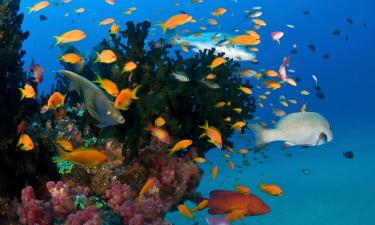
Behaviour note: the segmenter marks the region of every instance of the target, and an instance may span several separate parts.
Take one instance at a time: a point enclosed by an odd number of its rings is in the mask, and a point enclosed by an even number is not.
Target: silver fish
[[[208,87],[212,89],[219,89],[220,87],[217,83],[210,81],[204,80],[200,80],[200,82],[204,84]]]
[[[102,90],[98,87],[92,82],[82,76],[70,71],[64,70],[59,70],[58,73],[62,74],[70,79],[70,84],[69,91],[76,91],[84,101],[86,108],[91,116],[99,122],[96,126],[101,128],[109,126],[117,125],[125,123],[125,120],[121,113],[115,108],[112,103],[107,97]]]
[[[172,74],[176,80],[180,81],[181,82],[189,82],[190,80],[188,76],[183,72],[172,72]]]
[[[243,68],[239,70],[234,72],[235,75],[238,75],[242,77],[249,78],[254,77],[257,73],[256,71],[249,68]]]
[[[254,132],[256,140],[255,146],[255,150],[259,150],[268,144],[275,141],[283,141],[285,147],[293,146],[297,145],[308,146],[316,146],[324,144],[333,140],[333,135],[331,127],[327,120],[321,115],[317,113],[313,112],[299,112],[289,114],[284,117],[277,122],[274,129],[268,129],[256,124],[249,125],[249,128]]]

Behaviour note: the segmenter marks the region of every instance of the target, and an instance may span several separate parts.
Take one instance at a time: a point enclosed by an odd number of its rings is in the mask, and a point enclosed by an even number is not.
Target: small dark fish
[[[195,224],[191,224],[194,225],[198,225],[200,223],[198,222],[193,223]]]
[[[298,50],[297,49],[293,49],[289,52],[292,54],[297,54],[298,52]]]
[[[318,91],[322,90],[321,89],[321,87],[317,85],[314,85],[313,88]]]
[[[309,175],[311,171],[307,169],[302,169],[302,173],[306,174],[304,175]]]
[[[315,52],[316,51],[316,47],[312,44],[309,44],[308,47],[311,51]]]
[[[46,21],[47,19],[48,18],[44,15],[40,15],[39,19],[41,20],[39,21]]]
[[[345,41],[349,41],[349,36],[347,35],[345,35]]]
[[[363,24],[362,22],[363,26],[367,27],[367,22],[363,22]]]
[[[310,15],[312,13],[308,10],[301,12],[305,15]]]
[[[355,158],[354,157],[354,153],[351,151],[346,151],[348,152],[344,152],[343,155],[345,157],[349,159]]]
[[[321,99],[325,99],[325,94],[323,92],[319,92],[317,93],[316,94],[317,98]]]
[[[349,24],[353,24],[355,22],[349,17],[346,18],[346,19]]]
[[[333,35],[337,35],[336,36],[341,34],[341,30],[339,29],[335,29],[332,33]]]
[[[330,54],[326,53],[324,54],[323,54],[322,58],[325,59],[329,59],[330,58]]]
[[[302,81],[301,80],[301,78],[299,77],[295,77],[295,81],[298,82]]]

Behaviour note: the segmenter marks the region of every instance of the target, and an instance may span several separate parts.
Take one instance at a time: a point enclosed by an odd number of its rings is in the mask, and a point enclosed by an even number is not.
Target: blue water
[[[375,2],[370,0],[344,1],[309,0],[304,1],[296,0],[281,1],[277,0],[252,1],[240,0],[236,3],[230,0],[207,0],[203,3],[191,5],[189,1],[180,1],[181,6],[177,7],[172,6],[176,1],[118,1],[115,6],[108,5],[102,0],[75,0],[57,7],[51,6],[40,12],[25,16],[23,29],[32,31],[24,46],[27,53],[24,59],[28,64],[33,56],[46,69],[45,81],[41,84],[40,89],[48,92],[54,81],[54,71],[62,68],[57,60],[61,50],[57,47],[49,48],[56,41],[52,37],[73,29],[83,29],[87,34],[87,38],[76,45],[82,52],[90,52],[95,45],[108,34],[108,26],[97,27],[98,22],[108,17],[113,17],[124,29],[126,21],[140,22],[148,18],[152,21],[155,35],[150,35],[148,40],[162,38],[161,29],[155,25],[158,20],[164,21],[181,10],[191,14],[196,20],[204,17],[205,21],[184,25],[180,30],[187,28],[193,31],[202,25],[207,26],[207,19],[213,17],[208,14],[218,7],[228,8],[228,12],[218,19],[221,29],[216,26],[208,26],[208,31],[219,31],[234,34],[233,29],[248,30],[253,26],[249,21],[243,20],[243,10],[256,6],[262,6],[262,17],[268,24],[258,32],[263,36],[258,57],[260,63],[256,68],[277,69],[283,56],[287,55],[295,43],[298,47],[298,54],[292,58],[291,67],[302,80],[298,87],[275,91],[269,100],[278,105],[277,99],[281,94],[307,104],[308,110],[321,113],[331,122],[334,132],[334,141],[323,146],[305,149],[293,148],[288,150],[294,157],[286,157],[281,149],[279,143],[272,144],[268,153],[269,158],[261,164],[253,160],[253,153],[249,153],[250,167],[242,168],[243,173],[231,171],[218,149],[211,150],[206,159],[219,167],[218,178],[212,182],[209,163],[201,167],[207,172],[198,190],[206,195],[213,189],[232,189],[234,184],[247,185],[272,208],[272,212],[266,215],[248,218],[235,224],[321,225],[368,225],[375,224],[375,150],[372,142],[375,138],[374,126],[375,96],[374,60],[375,56],[375,24],[372,14],[375,7]],[[283,197],[271,197],[260,192],[257,187],[259,182],[275,183],[281,186],[284,192]],[[314,96],[312,74],[316,75],[326,96],[323,101]],[[257,111],[261,122],[269,122],[278,119],[272,115],[270,106]],[[166,215],[173,224],[193,224],[176,212]],[[270,32],[281,29],[285,34],[279,46],[270,39]],[[247,142],[235,135],[236,149],[248,147]],[[36,0],[22,1],[22,11],[26,12],[26,7],[35,4]],[[355,155],[354,159],[347,159],[342,156],[343,151],[353,151]],[[208,211],[201,211],[194,222],[203,221]],[[132,15],[126,15],[122,12],[133,6],[138,8]],[[85,7],[87,11],[80,15],[75,15],[74,8]],[[303,88],[312,91],[311,96],[302,96],[298,94]],[[234,154],[232,160],[237,165],[241,165],[242,157]],[[300,105],[287,107],[286,112],[299,111]],[[39,21],[39,14],[45,14],[49,19],[43,23]],[[318,50],[314,53],[308,49],[307,44],[314,44]],[[340,29],[342,34],[338,36],[331,35],[334,29]],[[322,58],[323,53],[328,53],[332,56],[328,60]],[[294,24],[297,29],[288,29],[285,24]],[[300,171],[308,168],[312,174],[306,175]],[[354,19],[354,24],[347,23],[346,16]],[[302,15],[305,10],[311,11],[311,15]],[[242,66],[253,66],[248,62],[244,62]],[[343,35],[348,35],[350,40],[346,42]],[[367,27],[362,26],[363,21],[368,23]],[[263,93],[255,89],[255,95]],[[246,134],[248,139],[252,140],[251,134]],[[70,17],[62,16],[69,11]]]

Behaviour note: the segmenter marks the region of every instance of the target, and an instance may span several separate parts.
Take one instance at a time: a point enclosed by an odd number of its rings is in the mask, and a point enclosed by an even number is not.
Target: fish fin
[[[21,93],[21,97],[20,100],[24,99],[25,95],[25,93],[24,89],[20,88],[19,89]]]
[[[286,149],[290,147],[296,145],[290,142],[284,142],[282,148],[282,149]]]
[[[94,62],[94,63],[98,63],[100,60],[99,56],[101,55],[97,52],[95,52],[96,56],[96,58]]]
[[[217,216],[213,217],[214,216],[209,216],[205,218],[206,221],[208,225],[229,225],[231,224],[226,218],[222,216],[218,217]]]
[[[199,139],[200,139],[206,136],[206,132],[202,133],[199,137]]]
[[[53,45],[55,46],[59,45],[62,41],[62,37],[58,36],[52,36],[56,39],[56,43]]]
[[[27,14],[27,15],[31,14],[34,10],[33,7],[27,7],[28,11],[29,10]]]
[[[160,24],[156,24],[161,27],[163,31],[162,33],[164,34],[167,30],[167,28],[165,24],[166,23],[158,23]]]
[[[209,128],[208,121],[206,120],[204,125],[198,126],[201,128],[207,130]]]
[[[214,190],[209,193],[210,198],[215,198],[228,195],[230,196],[231,195],[234,193],[236,193],[236,191],[219,190],[218,190]]]
[[[139,99],[136,95],[140,87],[141,89],[142,85],[138,85],[137,87],[133,89],[131,93],[132,97],[132,99]]]
[[[257,151],[261,150],[264,147],[269,143],[267,132],[269,129],[264,128],[261,126],[257,124],[249,124],[248,126],[253,132],[255,136],[256,141],[255,144],[255,149],[253,150]]]
[[[97,77],[95,81],[92,82],[96,83],[101,83],[102,79],[99,74],[96,74]]]

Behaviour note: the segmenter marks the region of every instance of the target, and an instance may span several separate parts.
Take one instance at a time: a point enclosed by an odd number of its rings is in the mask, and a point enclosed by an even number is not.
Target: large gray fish
[[[99,122],[96,126],[101,128],[114,125],[123,124],[125,120],[121,113],[115,108],[112,103],[107,97],[104,92],[92,82],[82,76],[70,71],[64,70],[59,70],[58,73],[62,74],[70,79],[70,84],[69,91],[76,91],[84,101],[86,108],[91,116]]]
[[[332,140],[333,138],[331,127],[327,120],[321,115],[317,113],[313,112],[300,112],[288,114],[277,122],[274,129],[270,129],[264,128],[259,125],[249,125],[249,128],[254,132],[256,140],[255,146],[255,150],[259,150],[271,142],[278,141],[283,141],[286,148],[287,147],[296,145],[309,146],[315,146],[324,144]]]

